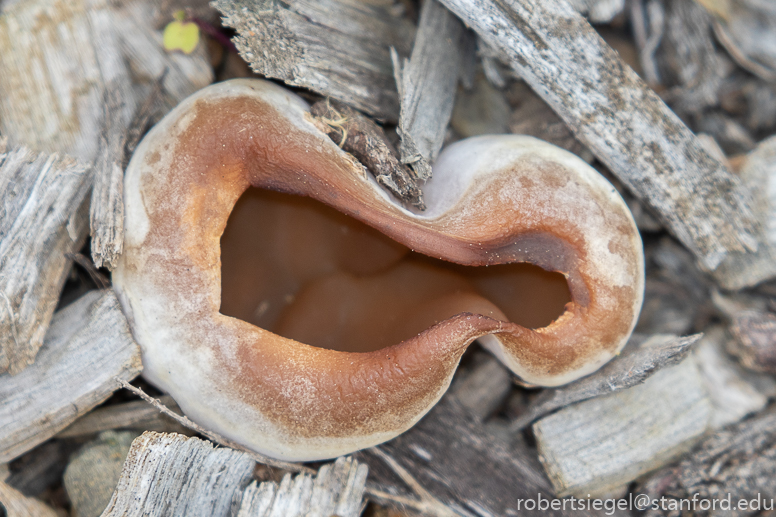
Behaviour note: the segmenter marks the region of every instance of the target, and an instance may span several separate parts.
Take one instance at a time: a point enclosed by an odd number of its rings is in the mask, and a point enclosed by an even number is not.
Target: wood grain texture
[[[237,517],[328,517],[332,516],[345,517],[355,517],[360,516],[364,506],[363,499],[368,471],[368,466],[359,463],[350,457],[340,457],[333,463],[322,466],[316,476],[305,474],[292,475],[286,474],[279,485],[271,481],[260,483],[252,482],[244,492]]]
[[[422,5],[418,29],[410,59],[402,63],[397,53],[392,50],[392,56],[401,105],[399,124],[396,130],[402,139],[399,148],[402,163],[410,165],[418,178],[423,181],[431,177],[431,166],[441,149],[452,112],[460,69],[466,50],[473,50],[473,45],[466,45],[464,39],[467,35],[461,21],[435,0],[425,0]]]
[[[399,114],[399,101],[393,77],[389,48],[394,47],[402,57],[409,55],[414,35],[414,28],[411,23],[397,14],[396,4],[391,0],[380,0],[369,2],[355,2],[347,0],[289,0],[282,2],[275,0],[216,0],[214,4],[224,16],[224,24],[237,30],[238,35],[234,41],[243,58],[261,75],[282,80],[286,84],[308,88],[322,95],[337,99],[380,119],[397,122]]]
[[[188,516],[217,517],[236,515],[240,517],[328,517],[333,514],[342,517],[355,517],[361,514],[363,497],[368,469],[351,458],[340,458],[335,463],[322,466],[315,477],[308,474],[286,475],[279,485],[273,482],[251,483],[256,463],[248,454],[227,448],[216,448],[209,442],[176,434],[163,434],[147,432],[134,440],[125,462],[121,477],[111,500],[102,516],[184,515]]]
[[[36,153],[22,147],[0,151],[0,240],[0,372],[9,371],[15,375],[32,363],[41,345],[72,262],[67,256],[78,251],[86,239],[88,226],[88,206],[87,195],[92,183],[92,175],[88,167],[70,158]]]
[[[717,160],[707,152],[692,133],[663,102],[617,55],[598,35],[588,22],[564,0],[490,0],[474,3],[463,0],[441,0],[445,5],[478,33],[483,40],[501,53],[503,58],[558,114],[574,131],[577,137],[659,216],[664,225],[693,252],[705,270],[715,271],[717,280],[725,287],[735,288],[756,283],[773,275],[773,267],[765,257],[753,257],[752,253],[764,244],[761,226],[752,208],[752,196],[748,189]]]
[[[139,374],[142,368],[139,349],[132,338],[125,318],[112,291],[92,291],[55,314],[38,358],[34,365],[15,376],[5,373],[0,376],[0,462],[9,461],[48,439],[110,396],[117,387],[116,378],[130,380]]]
[[[642,335],[632,336],[622,353],[594,374],[557,389],[547,390],[537,397],[526,413],[522,415],[512,423],[512,430],[518,431],[538,419],[557,410],[575,403],[624,390],[643,383],[652,375],[664,367],[675,365],[686,357],[691,347],[702,337],[701,333],[692,336],[682,337],[666,335],[656,335],[648,338]]]
[[[255,463],[247,454],[230,449],[214,448],[210,442],[174,434],[145,433],[133,441],[118,483],[109,504],[102,514],[103,517],[121,516],[126,517],[153,515],[185,515],[189,517],[226,517],[230,515],[235,501],[239,501],[240,492],[247,486],[251,479]]]
[[[685,360],[679,364],[659,371],[640,385],[605,397],[600,397],[567,407],[538,421],[533,427],[542,461],[557,495],[561,497],[572,495],[579,497],[601,496],[614,491],[643,474],[665,465],[690,449],[707,430],[712,416],[712,407],[695,360]]]
[[[511,446],[482,424],[473,419],[453,397],[445,396],[414,428],[379,447],[410,473],[426,491],[457,514],[466,517],[523,515],[516,507],[519,498],[536,500],[538,494],[553,500],[552,487],[533,453],[516,440]],[[369,465],[371,481],[383,491],[413,499],[402,482],[383,460],[367,452],[357,454],[357,458]],[[588,517],[598,514],[586,511],[572,511],[567,508],[559,510],[548,510],[545,515]]]
[[[0,16],[0,66],[4,71],[0,80],[0,131],[8,137],[12,145],[23,145],[39,151],[65,153],[94,168],[95,184],[90,213],[93,255],[96,265],[111,267],[122,250],[123,210],[122,179],[124,154],[123,141],[133,113],[152,87],[154,79],[164,74],[167,109],[198,89],[210,83],[213,75],[202,44],[191,56],[163,51],[161,34],[153,22],[156,15],[153,1],[135,0],[118,4],[103,0],[51,1],[43,0],[26,0],[3,6]]]

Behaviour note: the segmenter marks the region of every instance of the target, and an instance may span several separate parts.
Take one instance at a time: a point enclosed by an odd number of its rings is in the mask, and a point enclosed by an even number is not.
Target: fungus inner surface
[[[251,187],[241,196],[230,216],[221,240],[222,314],[240,319],[285,337],[318,347],[351,352],[363,352],[381,349],[412,337],[438,322],[462,312],[472,312],[534,328],[547,326],[562,314],[571,297],[565,277],[530,264],[521,263],[482,267],[461,266],[414,253],[370,227],[314,200]]]

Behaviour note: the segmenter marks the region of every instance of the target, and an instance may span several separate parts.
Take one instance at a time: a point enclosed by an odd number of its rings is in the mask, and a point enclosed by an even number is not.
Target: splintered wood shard
[[[410,60],[402,64],[397,52],[391,51],[400,98],[401,110],[398,131],[401,138],[400,152],[402,163],[408,164],[420,180],[425,181],[431,176],[431,164],[436,158],[442,146],[452,112],[461,63],[467,48],[464,44],[465,30],[459,19],[434,0],[425,0],[422,6],[418,30]]]
[[[693,252],[704,269],[715,272],[718,281],[726,288],[738,288],[759,282],[774,274],[767,258],[753,255],[765,242],[760,223],[752,208],[752,194],[726,167],[706,151],[695,136],[663,102],[617,55],[600,37],[587,21],[564,0],[550,2],[486,0],[479,2],[460,0],[440,0],[486,42],[501,53],[504,59],[560,116],[574,130],[576,135],[624,183],[657,214],[672,233]]]
[[[124,464],[121,476],[109,504],[101,517],[139,517],[149,515],[185,515],[189,517],[230,517],[233,502],[251,479],[255,463],[246,453],[224,448],[216,448],[209,442],[176,434],[161,434],[153,432],[146,432],[134,441]]]
[[[15,375],[32,363],[43,341],[72,261],[66,256],[78,251],[85,241],[88,228],[88,208],[87,195],[92,183],[92,172],[84,165],[70,158],[36,153],[24,148],[0,149],[0,191],[3,201],[0,211],[0,372],[9,371]]]
[[[389,48],[395,47],[401,56],[408,56],[414,36],[414,29],[410,22],[394,13],[395,3],[389,0],[371,2],[289,0],[282,2],[275,0],[217,0],[213,3],[223,14],[225,24],[236,29],[238,34],[234,41],[242,56],[256,72],[264,76],[279,79],[290,85],[305,87],[323,95],[343,101],[358,109],[378,118],[395,122],[399,113],[399,102],[394,82]]]
[[[294,476],[286,474],[279,485],[273,482],[258,483],[254,481],[245,490],[237,517],[272,517],[276,516],[291,517],[358,517],[361,513],[368,471],[368,467],[349,457],[340,457],[332,464],[327,464],[321,467],[317,475],[301,474]]]
[[[124,152],[123,143],[132,114],[145,97],[155,78],[163,76],[168,110],[183,98],[212,81],[213,74],[203,44],[191,55],[165,52],[154,24],[154,3],[134,0],[118,4],[103,0],[27,0],[7,6],[0,15],[0,119],[0,132],[9,138],[12,145],[22,145],[38,151],[65,153],[94,168],[95,183],[90,212],[93,257],[96,265],[111,268],[122,249],[123,213],[122,181]]]
[[[305,473],[294,476],[287,474],[279,485],[273,482],[256,483],[251,481],[256,463],[247,453],[225,448],[216,448],[209,442],[176,434],[163,434],[146,432],[134,441],[125,462],[121,477],[111,500],[101,517],[139,517],[147,515],[185,515],[189,517],[227,517],[234,514],[240,517],[327,517],[335,515],[342,517],[358,517],[362,509],[368,467],[350,458],[339,458],[335,463],[323,465],[315,477]]]
[[[50,438],[109,397],[118,387],[114,378],[130,380],[137,376],[142,369],[139,349],[132,338],[125,319],[111,290],[91,292],[55,314],[47,334],[45,342],[34,365],[13,377],[7,373],[0,375],[0,453],[0,462],[7,462]]]

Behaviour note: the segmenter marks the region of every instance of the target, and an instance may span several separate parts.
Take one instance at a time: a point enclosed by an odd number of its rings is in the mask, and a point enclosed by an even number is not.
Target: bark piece
[[[446,515],[476,516],[491,515],[521,515],[517,510],[517,499],[536,499],[540,492],[544,498],[553,499],[551,486],[533,454],[517,443],[511,448],[483,425],[471,418],[454,397],[446,396],[413,428],[379,448],[400,465],[431,495],[451,510]],[[405,485],[380,457],[366,453],[359,453],[357,457],[369,465],[371,480],[377,485],[369,492],[373,498],[376,489],[383,493],[414,501],[414,497],[408,494]],[[572,511],[567,508],[559,510],[548,510],[545,515],[582,517],[596,514],[588,511]]]
[[[146,432],[133,441],[118,483],[110,501],[102,516],[107,517],[119,516],[128,517],[150,515],[185,515],[189,517],[225,517],[230,515],[243,490],[251,480],[255,462],[246,454],[235,450],[216,448],[209,442],[174,434],[160,434],[152,432]]]
[[[51,437],[110,396],[118,387],[115,378],[130,380],[139,374],[142,368],[139,348],[132,338],[125,318],[112,290],[91,292],[55,314],[36,364],[15,376],[0,374],[0,462],[12,459]]]
[[[105,92],[105,100],[103,114],[103,127],[100,137],[100,147],[95,165],[96,176],[90,203],[90,217],[92,258],[96,267],[105,267],[112,271],[123,249],[123,235],[124,215],[123,190],[124,170],[123,166],[125,145],[127,136],[126,126],[120,117],[114,115],[121,112],[124,94],[114,82],[109,84]]]
[[[360,516],[364,505],[363,500],[368,470],[367,466],[359,463],[350,457],[340,457],[332,464],[325,464],[314,477],[309,474],[299,474],[294,477],[290,474],[286,474],[279,485],[270,481],[259,484],[255,481],[245,490],[237,517],[270,517],[274,516],[293,517],[327,517],[335,515],[341,517],[355,517]]]
[[[643,483],[638,491],[650,496],[653,501],[665,495],[667,501],[685,498],[717,501],[717,507],[711,511],[707,507],[697,506],[691,510],[695,515],[739,517],[757,514],[766,509],[773,510],[776,497],[776,411],[772,408],[762,414],[721,430],[705,439],[694,451],[675,466],[656,473]],[[649,508],[645,515],[649,517],[664,515],[676,515],[669,504],[664,504],[663,509]],[[738,504],[740,500],[760,501],[759,508],[753,507],[739,508]],[[727,507],[720,506],[722,500],[728,500]]]
[[[63,483],[69,499],[72,505],[72,517],[93,517],[101,514],[111,499],[115,487],[119,480],[124,462],[133,440],[139,434],[134,432],[123,432],[119,433],[108,431],[103,433],[96,439],[88,443],[71,458],[65,471],[63,479]]]
[[[71,263],[67,255],[77,252],[85,241],[87,228],[87,206],[86,197],[92,181],[91,170],[70,158],[35,153],[25,148],[15,148],[0,153],[0,195],[3,201],[0,211],[0,372],[18,373],[33,362],[43,342],[46,331],[55,309]]]
[[[489,44],[500,51],[507,62],[558,114],[601,161],[644,202],[655,212],[670,231],[691,250],[706,270],[714,271],[719,282],[726,287],[734,288],[755,283],[772,275],[772,266],[761,257],[750,256],[762,243],[761,228],[752,209],[751,193],[718,161],[709,155],[685,125],[603,41],[589,24],[564,1],[546,2],[489,0],[474,3],[463,0],[441,0]]]
[[[402,57],[409,55],[414,33],[412,25],[396,14],[393,0],[382,0],[366,3],[337,0],[314,1],[304,0],[289,0],[282,2],[275,0],[216,0],[214,4],[222,13],[225,25],[235,28],[238,34],[234,41],[243,58],[250,64],[254,71],[264,76],[279,79],[288,84],[308,88],[324,96],[334,98],[376,117],[393,122],[398,120],[399,104],[393,76],[389,48],[394,47]]]
[[[363,164],[381,185],[402,201],[422,210],[426,209],[421,192],[417,179],[410,169],[400,163],[393,148],[387,139],[382,129],[373,121],[353,109],[343,105],[333,105],[328,101],[321,101],[311,106],[311,112],[318,120],[320,129]]]
[[[625,390],[644,383],[649,377],[666,367],[675,365],[684,359],[692,346],[701,338],[701,333],[690,336],[682,337],[666,335],[657,335],[649,337],[639,335],[633,336],[620,355],[593,374],[561,388],[546,390],[535,400],[526,414],[521,416],[513,422],[512,429],[516,431],[524,428],[534,421],[550,413],[575,403]]]
[[[533,427],[542,461],[558,496],[574,495],[578,497],[597,496],[611,493],[647,472],[660,468],[690,449],[705,434],[712,416],[712,407],[695,361],[688,359],[677,365],[661,370],[640,385],[605,397],[600,397],[567,407],[538,421]]]
[[[452,112],[458,79],[464,52],[468,48],[463,40],[465,32],[461,21],[435,0],[425,0],[422,5],[418,29],[410,59],[402,64],[397,53],[392,50],[392,56],[401,105],[399,123],[397,131],[401,138],[399,150],[402,163],[409,165],[421,181],[429,179],[432,173],[431,166],[441,149]]]

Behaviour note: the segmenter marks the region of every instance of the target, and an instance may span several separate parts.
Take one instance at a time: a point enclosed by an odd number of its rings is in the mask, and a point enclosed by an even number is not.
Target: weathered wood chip
[[[558,114],[601,161],[638,197],[649,206],[671,232],[692,251],[704,269],[714,272],[718,281],[727,288],[738,288],[760,282],[776,273],[768,257],[752,256],[764,244],[763,229],[752,207],[752,194],[726,167],[706,151],[695,136],[663,102],[618,56],[598,35],[588,22],[566,2],[535,2],[530,0],[469,2],[465,0],[440,0],[486,42],[501,53],[503,58]]]
[[[392,56],[401,105],[400,119],[397,131],[402,140],[399,149],[402,163],[409,165],[421,181],[429,179],[432,173],[431,166],[441,149],[452,112],[460,69],[467,50],[473,50],[473,45],[467,45],[463,38],[467,36],[461,21],[435,0],[426,0],[422,5],[418,29],[410,59],[402,63],[397,53],[392,50]]]
[[[640,385],[604,397],[600,397],[569,406],[538,421],[533,428],[542,462],[558,496],[594,497],[612,493],[647,472],[660,468],[690,449],[705,433],[712,417],[712,406],[704,385],[704,381],[694,360],[688,358],[679,364],[659,371]]]
[[[70,158],[35,153],[25,148],[0,149],[0,213],[0,372],[9,371],[16,374],[32,363],[41,346],[72,261],[65,255],[75,253],[85,242],[88,221],[86,197],[92,183],[92,172],[84,165]]]
[[[399,104],[393,76],[389,48],[394,47],[402,57],[409,55],[415,29],[409,21],[400,16],[393,0],[381,0],[366,2],[354,2],[343,0],[287,0],[283,2],[275,0],[217,0],[212,4],[223,13],[225,25],[235,28],[238,34],[234,41],[242,56],[256,72],[267,77],[279,79],[291,85],[308,88],[322,95],[336,99],[378,118],[394,122],[398,120]]]
[[[149,515],[184,515],[188,517],[226,517],[230,515],[234,501],[239,501],[240,494],[251,480],[255,463],[247,454],[230,449],[215,448],[210,442],[174,434],[161,434],[153,432],[146,432],[134,441],[127,457],[118,483],[109,504],[103,513],[102,517],[139,517]]]
[[[517,431],[527,426],[534,421],[552,412],[575,403],[624,390],[643,383],[651,376],[664,367],[675,365],[686,357],[692,345],[702,338],[701,333],[690,336],[682,337],[666,335],[657,335],[649,337],[638,335],[633,336],[621,354],[595,373],[560,388],[547,390],[536,399],[527,412],[512,423],[512,430]]]
[[[55,314],[38,358],[34,365],[14,377],[7,373],[0,375],[0,462],[8,461],[50,438],[109,397],[118,387],[115,378],[130,380],[142,371],[139,348],[134,341],[114,293],[110,290],[91,292]]]
[[[356,517],[360,515],[364,506],[363,499],[368,471],[368,466],[359,463],[350,457],[340,457],[332,464],[323,465],[316,476],[308,474],[299,474],[294,477],[290,474],[286,474],[279,485],[271,481],[260,483],[252,482],[244,492],[239,512],[236,517],[329,517],[335,515],[339,517]]]

